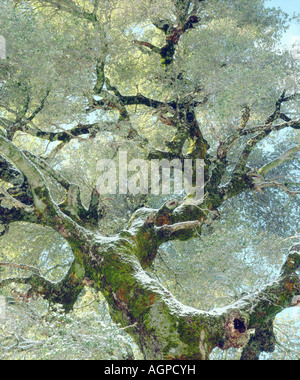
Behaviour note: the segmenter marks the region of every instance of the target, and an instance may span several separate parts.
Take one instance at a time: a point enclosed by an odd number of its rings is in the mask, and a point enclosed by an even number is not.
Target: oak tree
[[[295,243],[286,253],[276,280],[219,307],[203,310],[181,302],[149,271],[163,253],[161,248],[166,244],[179,241],[185,244],[204,235],[213,236],[213,226],[222,220],[221,208],[239,198],[239,213],[246,213],[250,201],[242,196],[249,193],[252,197],[266,192],[273,203],[278,202],[278,192],[298,200],[297,159],[299,152],[299,60],[278,45],[281,34],[288,24],[287,16],[279,10],[267,8],[264,0],[168,0],[163,2],[152,0],[135,1],[121,0],[34,0],[30,1],[3,1],[0,9],[1,33],[6,39],[6,59],[0,61],[0,168],[1,192],[0,217],[3,238],[9,234],[9,227],[17,224],[25,231],[27,225],[55,231],[72,251],[72,260],[62,278],[56,281],[49,279],[38,268],[18,262],[0,262],[1,267],[22,270],[22,275],[5,277],[0,282],[1,289],[14,284],[27,285],[23,298],[41,297],[53,304],[62,304],[66,312],[71,311],[85,286],[89,286],[101,292],[107,301],[113,321],[131,335],[146,359],[208,359],[213,349],[242,348],[241,360],[257,360],[263,351],[273,352],[275,342],[273,323],[277,314],[299,302],[300,245]],[[115,160],[120,150],[127,150],[130,157],[148,160],[204,159],[205,196],[197,200],[194,193],[159,197],[149,194],[107,196],[99,193],[97,182],[97,160],[105,158]],[[283,167],[291,171],[284,176],[271,174]],[[289,136],[287,146],[280,146],[278,136]],[[271,157],[262,148],[263,144],[277,154]],[[56,255],[63,260],[60,248],[56,247]],[[209,247],[205,247],[205,255],[210,256]],[[229,240],[234,238],[227,229]]]

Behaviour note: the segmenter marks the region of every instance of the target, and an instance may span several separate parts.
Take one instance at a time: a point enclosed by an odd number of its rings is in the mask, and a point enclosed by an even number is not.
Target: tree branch
[[[42,111],[45,105],[46,100],[48,97],[50,93],[50,90],[47,90],[45,95],[42,99],[39,106],[36,108],[28,118],[26,118],[26,122],[31,121],[36,117],[36,115]]]
[[[7,200],[5,201],[12,205],[7,207],[9,207],[13,206],[14,207],[17,209],[24,209],[25,211],[30,213],[33,212],[33,208],[29,206],[24,204],[15,198],[10,195],[7,190],[5,190],[1,185],[0,188],[0,193],[2,196],[0,199],[1,201],[5,200]]]
[[[268,132],[279,131],[286,128],[300,129],[300,119],[296,119],[298,120],[294,120],[286,121],[286,122],[274,125],[267,124],[261,125],[247,129],[244,130],[241,134],[241,136],[243,136],[255,133],[264,131]]]
[[[243,297],[234,303],[223,308],[214,311],[221,312],[229,318],[226,322],[226,336],[221,348],[226,349],[230,347],[245,347],[242,354],[241,360],[250,360],[257,359],[262,351],[270,352],[274,350],[274,345],[273,322],[277,314],[287,307],[294,306],[294,297],[300,294],[300,286],[299,277],[296,273],[300,266],[300,245],[296,244],[291,248],[277,280],[270,284],[260,291]],[[255,328],[255,334],[250,338],[249,332]],[[229,323],[230,319],[233,322]]]
[[[51,142],[58,141],[67,143],[73,139],[73,138],[77,138],[82,135],[90,134],[98,125],[96,122],[91,124],[79,124],[71,129],[69,130],[64,130],[61,132],[49,132],[43,131],[38,128],[34,128],[30,127],[26,124],[22,125],[19,130],[21,130],[25,133],[27,133],[33,136],[47,140]]]
[[[148,48],[154,52],[158,54],[162,53],[161,52],[161,49],[156,46],[152,45],[151,43],[135,40],[133,42],[140,46],[144,46]]]
[[[21,172],[14,167],[11,163],[4,158],[4,157],[0,156],[0,179],[15,186],[22,186],[24,182],[24,177]]]
[[[213,169],[210,181],[211,192],[215,192],[218,186],[221,182],[222,178],[226,171],[228,165],[227,160],[227,154],[233,147],[241,137],[251,134],[258,133],[258,134],[248,141],[239,159],[233,172],[233,177],[235,177],[244,171],[246,166],[247,161],[250,154],[253,149],[257,144],[259,142],[273,131],[279,131],[282,129],[290,127],[296,129],[300,129],[300,119],[296,120],[292,120],[280,111],[282,103],[287,102],[299,96],[296,94],[290,96],[286,96],[286,91],[284,91],[276,102],[274,112],[269,116],[264,124],[246,129],[248,123],[250,118],[250,108],[246,105],[243,112],[241,122],[237,129],[237,131],[227,138],[224,142],[220,142],[217,152],[217,157],[215,161],[215,169]],[[286,122],[272,126],[272,124],[276,119],[280,118]]]
[[[66,312],[71,311],[78,297],[84,286],[83,283],[83,276],[81,279],[76,272],[76,263],[74,262],[65,277],[60,281],[55,283],[42,276],[37,268],[32,267],[25,265],[9,263],[0,263],[0,265],[8,266],[24,270],[34,272],[30,275],[25,277],[17,277],[7,278],[0,281],[0,289],[12,283],[25,285],[29,285],[30,289],[20,298],[29,298],[33,296],[41,296],[51,303],[58,303],[63,305]]]
[[[144,105],[148,107],[157,109],[165,104],[164,102],[159,101],[149,98],[146,97],[141,94],[138,94],[134,96],[125,96],[121,95],[120,99],[125,106],[130,105]],[[94,108],[101,107],[105,106],[108,103],[104,100],[97,100],[99,101],[95,101],[92,107],[87,109],[88,112],[94,110]],[[174,107],[176,103],[174,102],[170,102],[172,103],[167,103],[170,107]]]
[[[258,191],[262,192],[264,188],[271,187],[278,187],[282,189],[288,194],[293,196],[296,195],[300,194],[300,190],[298,191],[293,191],[288,189],[286,185],[282,183],[274,181],[265,181],[263,177],[263,179],[258,178],[260,177],[255,177],[254,184],[254,189]]]
[[[80,245],[81,237],[86,239],[86,231],[78,224],[62,212],[52,198],[45,180],[42,174],[34,163],[17,147],[11,142],[3,137],[0,136],[0,152],[8,158],[26,177],[32,196],[34,207],[34,212],[28,212],[27,207],[21,207],[22,212],[19,212],[15,204],[13,208],[9,207],[9,212],[5,211],[1,216],[4,220],[4,224],[19,220],[20,217],[24,217],[24,221],[32,221],[52,227],[74,246],[74,237],[75,235],[77,240],[75,246]],[[73,193],[69,196],[73,202]],[[79,193],[75,191],[75,196]]]
[[[190,5],[190,0],[186,0],[182,1],[175,1],[174,3],[176,11],[176,15],[178,26],[174,26],[167,20],[154,20],[154,25],[165,33],[166,37],[166,41],[164,45],[160,48],[150,43],[135,40],[134,43],[148,48],[160,56],[162,66],[167,66],[172,64],[177,46],[181,37],[184,33],[190,29],[194,28],[200,21],[200,17],[196,13],[196,5],[193,9],[192,14],[189,15],[188,12]]]
[[[178,240],[185,241],[190,239],[198,234],[198,230],[202,225],[203,224],[198,221],[188,221],[186,222],[178,223],[170,225],[164,225],[161,227],[157,228],[158,238],[159,236],[160,243],[169,241],[174,240]]]
[[[76,184],[72,183],[69,181],[57,171],[50,166],[47,162],[27,151],[24,151],[25,155],[38,167],[46,172],[50,176],[60,185],[66,190],[67,195],[64,202],[63,202],[58,205],[62,211],[80,225],[88,227],[97,227],[99,222],[105,215],[105,210],[100,205],[100,194],[94,189],[91,196],[90,204],[88,209],[82,204],[80,187]]]
[[[293,156],[300,151],[300,144],[290,149],[289,149],[281,155],[281,156],[266,164],[257,171],[259,173],[257,174],[261,174],[264,178],[266,176],[268,172],[282,164],[294,158],[293,157]]]
[[[3,233],[4,235],[8,231],[8,227],[10,223],[19,222],[38,223],[38,218],[33,207],[23,203],[19,201],[10,195],[7,191],[3,189],[4,195],[0,201],[0,223],[5,226]],[[27,195],[27,201],[31,200]],[[33,198],[32,201],[33,204]]]
[[[246,105],[243,112],[241,122],[236,131],[223,142],[220,143],[217,152],[217,156],[214,162],[215,167],[212,171],[210,179],[207,186],[207,190],[212,201],[217,205],[223,200],[235,195],[246,189],[253,187],[261,191],[256,182],[252,183],[251,178],[257,179],[246,174],[248,159],[255,146],[272,132],[281,130],[285,128],[289,128],[300,129],[300,119],[292,120],[280,111],[282,103],[289,101],[299,96],[297,94],[286,96],[284,91],[276,102],[274,111],[267,119],[265,124],[249,128],[246,128],[250,118],[250,108]],[[219,188],[220,184],[228,166],[227,157],[228,152],[232,149],[242,136],[246,136],[252,134],[257,134],[249,140],[245,146],[232,172],[231,179],[226,185]],[[293,154],[294,148],[277,160],[261,168],[259,174],[266,173],[275,165],[283,163],[292,152]],[[294,195],[295,192],[290,192],[283,184],[273,183],[265,186],[279,186],[289,193]],[[286,122],[273,125],[273,122],[280,118]]]
[[[37,210],[42,213],[47,209],[53,209],[53,203],[49,191],[46,185],[43,177],[39,171],[33,163],[28,159],[24,153],[11,142],[3,137],[0,136],[0,152],[16,165],[16,166],[26,177],[29,185],[30,185],[33,196],[34,204]]]

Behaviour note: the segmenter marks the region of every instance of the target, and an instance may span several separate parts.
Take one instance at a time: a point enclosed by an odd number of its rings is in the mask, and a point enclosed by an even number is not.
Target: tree
[[[276,169],[293,162],[296,166],[300,143],[295,141],[300,127],[298,95],[299,62],[287,52],[276,49],[278,38],[288,22],[282,11],[266,8],[263,0],[170,0],[163,3],[149,0],[139,1],[36,0],[17,2],[5,1],[0,14],[8,59],[1,61],[0,176],[2,235],[8,234],[10,224],[19,223],[45,227],[58,233],[72,250],[73,259],[63,277],[55,282],[44,276],[38,268],[14,262],[2,262],[0,266],[24,271],[28,275],[7,277],[0,281],[1,289],[12,284],[26,285],[25,299],[41,296],[50,303],[61,304],[66,312],[71,311],[84,287],[88,285],[101,292],[107,301],[112,319],[132,336],[146,359],[207,359],[214,348],[243,348],[241,360],[258,359],[262,351],[274,351],[273,323],[277,314],[299,302],[299,286],[300,244],[293,245],[286,256],[277,279],[257,291],[241,296],[232,303],[208,311],[185,305],[177,300],[150,272],[163,244],[177,241],[186,242],[206,232],[222,217],[219,210],[230,202],[250,192],[263,193],[276,200],[274,189],[297,198],[300,192],[294,178],[297,166],[281,181],[270,176]],[[131,157],[152,160],[204,159],[205,199],[196,199],[194,194],[165,198],[142,194],[135,197],[119,194],[112,200],[100,195],[95,168],[100,146],[104,158],[114,159],[121,148],[126,149]],[[292,131],[292,138],[287,149],[268,161],[266,153],[258,160],[259,167],[253,166],[253,157],[265,141],[271,144],[279,132]],[[79,149],[86,154],[72,161]],[[84,180],[88,176],[93,188]],[[240,209],[247,207],[245,199]]]

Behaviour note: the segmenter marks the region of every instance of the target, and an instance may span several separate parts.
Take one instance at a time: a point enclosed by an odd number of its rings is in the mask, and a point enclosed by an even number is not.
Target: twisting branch
[[[26,156],[22,151],[11,142],[3,137],[0,136],[0,153],[7,157],[11,161],[15,164],[18,169],[26,176],[29,185],[30,185],[33,196],[34,203],[36,210],[42,213],[47,210],[49,211],[53,209],[53,203],[50,194],[43,177],[35,165]]]
[[[280,118],[284,119],[283,120],[287,118],[287,116],[281,112],[281,107],[283,102],[284,103],[297,98],[299,95],[298,93],[288,96],[286,96],[286,91],[285,89],[279,98],[276,102],[275,107],[275,111],[270,115],[265,124],[271,124],[276,120]]]
[[[163,28],[159,28],[164,30],[166,34],[166,40],[165,45],[160,48],[150,43],[143,41],[134,40],[134,43],[138,45],[147,47],[152,51],[160,56],[162,66],[167,66],[173,63],[176,47],[179,41],[181,36],[189,29],[193,28],[201,19],[197,16],[193,15],[188,18],[184,24],[177,27],[164,26]]]
[[[298,96],[298,93],[291,96],[286,96],[285,90],[276,102],[274,111],[266,120],[264,124],[254,127],[246,128],[250,118],[250,109],[246,106],[242,116],[242,122],[235,132],[219,145],[217,152],[217,156],[210,180],[208,184],[208,190],[212,199],[216,205],[232,196],[234,196],[247,189],[254,188],[261,192],[258,182],[257,172],[253,174],[247,166],[248,160],[251,153],[258,143],[274,131],[279,131],[285,128],[289,128],[300,129],[300,119],[295,120],[291,120],[281,112],[281,107],[282,103],[286,102]],[[241,137],[253,134],[256,134],[248,140],[231,174],[231,180],[224,186],[218,189],[223,177],[226,172],[228,164],[227,159],[227,154]],[[270,186],[278,186],[290,194],[294,195],[299,193],[288,190],[284,184],[265,182],[265,187]],[[273,122],[280,118],[286,121],[282,123],[273,125]],[[276,164],[280,164],[288,157],[284,156],[279,158]],[[269,171],[268,168],[275,164],[275,162],[260,169],[263,171]],[[286,152],[289,156],[291,152]]]
[[[257,171],[259,175],[260,174],[265,177],[269,171],[290,160],[293,159],[296,153],[300,152],[300,144],[290,149],[289,149],[281,155],[281,156],[266,164]]]
[[[0,156],[0,179],[15,186],[22,186],[24,182],[24,177],[21,172],[16,169],[11,163],[4,158],[4,157]]]
[[[79,224],[87,227],[98,226],[98,221],[105,216],[105,211],[100,204],[100,195],[95,188],[91,196],[90,204],[88,209],[82,204],[80,187],[76,184],[72,183],[68,180],[56,170],[51,167],[47,162],[27,151],[24,151],[25,155],[39,168],[44,171],[66,190],[66,197],[64,201],[58,205],[63,212]]]
[[[79,136],[83,135],[87,135],[95,131],[93,130],[98,128],[98,123],[84,124],[79,124],[69,130],[65,130],[61,128],[63,130],[60,132],[51,132],[43,131],[36,127],[30,127],[24,123],[19,128],[19,130],[36,137],[50,141],[50,142],[59,141],[66,143],[70,141],[75,138],[79,138]]]
[[[76,272],[76,263],[74,262],[65,277],[60,281],[56,283],[46,279],[40,272],[38,269],[30,266],[20,264],[6,263],[0,263],[1,266],[8,266],[32,272],[30,275],[23,277],[20,276],[16,277],[7,278],[0,281],[0,289],[13,283],[16,284],[29,285],[30,287],[28,291],[24,293],[22,298],[28,298],[36,296],[42,297],[51,303],[57,303],[62,304],[66,311],[67,312],[71,311],[78,297],[84,286],[83,282],[84,278],[79,278]]]
[[[167,66],[173,63],[176,48],[182,35],[188,30],[193,28],[200,22],[199,11],[199,3],[194,5],[191,13],[189,15],[189,9],[191,4],[190,0],[178,1],[174,1],[175,9],[176,16],[178,25],[173,27],[172,23],[168,20],[160,20],[158,19],[153,21],[154,25],[159,29],[163,31],[166,37],[164,46],[160,48],[150,43],[142,41],[134,40],[137,45],[144,46],[148,48],[152,51],[160,56],[162,66]]]
[[[4,199],[9,202],[13,206],[17,209],[23,209],[27,212],[29,212],[29,213],[33,211],[33,208],[29,206],[24,204],[15,198],[10,195],[7,190],[5,190],[1,185],[0,188],[0,194],[2,197],[0,195],[0,200],[2,201]]]
[[[273,323],[276,316],[283,309],[289,307],[297,306],[300,293],[300,281],[297,271],[300,266],[300,245],[296,243],[290,250],[286,260],[282,267],[278,280],[269,285],[257,294],[247,296],[238,301],[238,306],[242,312],[247,309],[246,305],[251,303],[250,314],[248,311],[248,329],[255,328],[255,333],[251,337],[248,343],[244,348],[241,356],[241,360],[258,360],[261,352],[272,352],[275,348],[275,337],[273,331]]]
[[[5,119],[4,117],[0,118],[0,124],[6,131],[6,137],[8,137],[11,141],[17,131],[23,131],[27,128],[30,134],[32,130],[28,125],[29,123],[33,125],[36,132],[38,129],[33,123],[33,119],[44,109],[46,100],[50,94],[50,90],[47,90],[45,96],[41,99],[40,103],[27,118],[26,115],[30,109],[30,103],[33,103],[30,95],[29,90],[26,85],[22,85],[25,87],[25,101],[22,106],[20,111],[16,111],[8,107],[3,106],[8,112],[14,116],[14,120]]]
[[[239,139],[240,137],[259,132],[265,132],[268,134],[274,131],[279,131],[282,129],[290,127],[296,129],[300,129],[300,119],[296,120],[292,120],[282,113],[281,112],[281,104],[296,97],[294,96],[285,97],[285,92],[284,92],[277,101],[275,111],[269,116],[264,124],[246,129],[248,122],[249,122],[251,110],[246,104],[242,116],[241,124],[237,127],[237,131],[228,137],[225,141],[220,143],[217,153],[218,160],[225,161],[228,153]],[[285,123],[274,125],[271,124],[278,118],[285,120]]]
[[[31,121],[36,117],[36,115],[40,113],[43,109],[45,105],[45,103],[49,95],[51,90],[49,88],[46,92],[45,96],[42,99],[39,106],[36,108],[28,118],[26,118],[26,122]]]
[[[119,118],[117,123],[116,128],[120,128],[124,123],[128,132],[125,138],[129,140],[135,140],[139,144],[143,146],[148,143],[148,140],[139,134],[137,130],[133,127],[131,123],[129,114],[126,108],[126,97],[122,96],[118,89],[110,83],[109,77],[105,77],[104,70],[104,63],[101,63],[101,67],[97,66],[97,82],[94,88],[95,95],[101,95],[102,100],[94,101],[93,106],[86,111],[88,112],[95,109],[93,108],[100,108],[106,111],[112,109],[116,109],[119,113]],[[108,91],[103,90],[104,82]]]
[[[157,251],[160,245],[168,241],[177,239],[182,241],[190,239],[198,234],[205,219],[209,211],[202,209],[196,205],[188,205],[184,203],[179,203],[176,199],[171,199],[162,205],[159,209],[141,208],[136,211],[129,222],[128,226],[123,232],[124,236],[131,236],[137,244],[139,255],[139,260],[142,266],[147,267],[151,264],[157,255]]]
[[[212,171],[210,178],[207,185],[207,190],[210,195],[212,199],[219,193],[219,186],[226,171],[228,166],[227,156],[229,151],[233,148],[240,138],[242,133],[245,129],[250,118],[251,109],[247,106],[249,105],[245,105],[242,116],[240,124],[235,132],[222,142],[218,146],[216,158],[214,161],[215,168]]]
[[[163,107],[166,105],[174,109],[176,109],[176,101],[167,102],[167,103],[150,98],[147,97],[139,93],[136,95],[131,95],[127,96],[125,95],[121,95],[119,91],[119,97],[118,95],[119,100],[121,100],[124,105],[124,106],[137,105],[142,105],[151,108],[158,109],[159,107]],[[91,107],[87,108],[87,112],[91,112],[92,111],[96,108],[108,106],[108,102],[105,98],[105,97],[101,100],[94,101],[93,105]]]
[[[16,165],[19,170],[26,176],[29,183],[34,194],[35,202],[35,206],[40,210],[45,210],[47,207],[46,203],[50,196],[40,172],[37,169],[26,157],[23,152],[12,143],[8,140],[0,136],[0,152]]]
[[[80,225],[67,215],[63,213],[57,204],[53,200],[46,182],[41,172],[35,164],[21,150],[8,140],[0,136],[0,153],[7,157],[26,177],[31,194],[34,208],[32,212],[27,212],[27,208],[22,208],[20,212],[14,205],[8,209],[5,207],[0,219],[3,219],[5,224],[20,220],[23,216],[24,220],[48,226],[59,232],[70,244],[78,246],[82,240],[86,238],[87,231]],[[72,205],[72,211],[78,196],[78,189],[72,187],[72,191],[68,193],[69,198],[67,203]],[[3,208],[0,204],[0,210]]]
[[[24,151],[24,154],[28,157],[29,157],[32,162],[41,169],[43,170],[50,176],[59,184],[66,190],[67,190],[71,187],[71,183],[63,176],[57,171],[52,168],[46,161],[28,151]]]
[[[275,124],[276,125],[266,124],[260,125],[243,130],[243,132],[239,135],[244,136],[263,131],[270,133],[274,131],[279,131],[286,128],[300,129],[300,119],[295,119],[297,120],[290,120],[283,123]]]
[[[262,193],[264,188],[271,187],[278,187],[285,191],[288,195],[296,195],[300,194],[300,191],[293,191],[288,189],[286,185],[286,184],[275,181],[266,181],[262,175],[261,174],[253,173],[249,173],[252,177],[253,179],[254,189]]]

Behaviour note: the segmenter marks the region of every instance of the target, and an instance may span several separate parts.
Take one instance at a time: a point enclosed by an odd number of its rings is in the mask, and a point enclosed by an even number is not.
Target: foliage
[[[58,305],[51,309],[45,302],[30,301],[25,305],[16,300],[11,301],[7,308],[5,323],[1,323],[0,343],[1,344],[1,360],[126,360],[134,358],[134,353],[137,349],[132,340],[117,327],[110,319],[102,298],[88,290],[82,296],[75,310],[70,314],[66,315],[62,307]]]
[[[53,0],[15,1],[3,0],[0,11],[0,32],[7,40],[7,59],[0,62],[0,178],[1,194],[0,211],[0,289],[7,301],[7,319],[0,323],[0,345],[4,359],[120,359],[141,358],[141,353],[129,334],[128,317],[123,307],[128,295],[126,291],[134,281],[130,276],[125,287],[118,277],[126,273],[129,254],[124,247],[112,257],[120,258],[103,272],[120,286],[109,293],[114,285],[99,281],[100,273],[95,275],[84,257],[101,242],[97,258],[113,252],[113,242],[124,237],[137,245],[128,250],[137,256],[149,282],[156,280],[185,305],[207,311],[228,306],[247,294],[260,294],[269,282],[278,279],[291,242],[299,242],[299,62],[290,52],[279,49],[278,40],[288,25],[288,16],[279,10],[265,7],[264,0],[143,1]],[[184,210],[186,195],[178,196],[175,211],[168,209],[169,215],[161,215],[171,198],[161,195],[99,195],[95,189],[98,177],[97,163],[102,157],[116,160],[119,150],[126,150],[129,158],[205,158],[207,199],[202,205]],[[261,357],[274,360],[298,357],[298,324],[278,316],[274,325],[278,349]],[[20,281],[23,274],[32,273],[42,277],[59,295],[40,298],[42,285],[33,290],[29,280]],[[59,285],[65,281],[76,288],[69,313],[65,314]],[[217,348],[211,355],[214,359],[239,358],[242,351],[232,348],[225,353]],[[156,300],[157,294],[149,294],[149,284],[142,295],[141,310]],[[20,169],[18,174],[10,168],[8,162]],[[59,215],[64,215],[62,225],[58,227]],[[85,233],[88,244],[79,240]],[[115,264],[120,273],[111,274]],[[165,224],[156,223],[162,216]],[[268,317],[273,323],[275,313]],[[32,174],[32,165],[38,170]],[[1,282],[10,284],[2,288]]]

